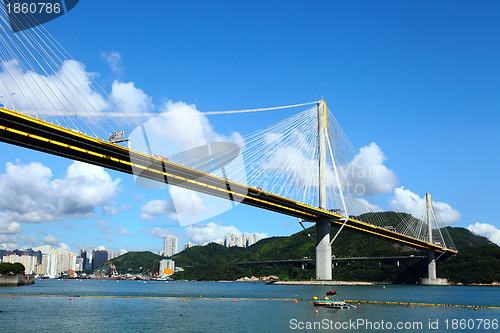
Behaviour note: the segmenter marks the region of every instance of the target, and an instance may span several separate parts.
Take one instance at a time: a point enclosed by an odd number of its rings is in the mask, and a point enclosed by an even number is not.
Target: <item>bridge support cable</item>
[[[349,219],[349,217],[343,194],[343,190],[340,181],[335,161],[332,150],[331,145],[326,128],[325,129],[325,133],[326,141],[328,144],[329,151],[334,169],[335,178],[337,183],[336,183],[338,187],[341,200],[344,214],[343,223],[335,235],[330,242],[330,246],[332,245],[342,230]]]

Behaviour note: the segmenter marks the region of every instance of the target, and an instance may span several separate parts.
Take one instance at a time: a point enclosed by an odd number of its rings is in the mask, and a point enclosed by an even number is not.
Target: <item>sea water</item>
[[[323,298],[328,290],[334,290],[339,293],[332,299],[460,305],[470,305],[500,307],[500,287],[438,286],[385,286],[344,286],[340,287],[314,286],[269,285],[261,283],[211,282],[179,282],[104,280],[71,280],[37,280],[33,286],[0,287],[0,332],[137,332],[141,331],[170,332],[275,332],[302,331],[367,332],[499,332],[500,309],[470,308],[415,305],[362,304],[356,308],[340,310],[315,307],[311,303],[313,296]]]

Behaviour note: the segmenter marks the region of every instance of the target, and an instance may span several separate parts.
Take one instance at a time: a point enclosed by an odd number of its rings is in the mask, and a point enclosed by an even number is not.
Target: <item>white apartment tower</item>
[[[163,255],[169,257],[173,256],[179,252],[179,239],[176,237],[172,235],[168,235],[168,236],[164,238],[164,248]]]

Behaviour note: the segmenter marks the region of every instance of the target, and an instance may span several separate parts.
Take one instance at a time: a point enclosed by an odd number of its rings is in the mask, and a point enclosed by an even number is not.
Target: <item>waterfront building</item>
[[[237,246],[238,247],[244,247],[246,248],[254,244],[258,241],[258,236],[256,235],[249,235],[245,236],[230,234],[226,234],[224,240],[224,246],[229,247]]]
[[[183,248],[185,249],[190,248],[196,245],[194,245],[194,244],[189,241],[189,242],[184,244]]]
[[[108,251],[104,249],[94,249],[92,253],[92,269],[94,269],[100,266],[106,262],[107,260],[108,262]]]
[[[258,236],[254,235],[248,235],[243,237],[244,239],[245,248],[246,248],[258,242]]]
[[[88,268],[89,259],[88,258],[87,252],[85,249],[81,249],[79,254],[79,258],[83,259],[82,260],[80,268],[81,272],[82,271]]]
[[[170,275],[174,273],[175,267],[175,261],[174,261],[170,259],[162,259],[159,264],[159,266],[158,275],[161,276],[166,275]]]
[[[164,246],[163,255],[169,257],[173,256],[179,252],[179,240],[176,236],[170,235],[168,235],[168,236],[164,238]]]
[[[24,265],[25,269],[25,274],[37,274],[37,270],[40,263],[40,258],[41,257],[32,255],[24,254],[20,255],[16,254],[11,254],[7,255],[2,256],[2,262],[9,263],[20,263]]]

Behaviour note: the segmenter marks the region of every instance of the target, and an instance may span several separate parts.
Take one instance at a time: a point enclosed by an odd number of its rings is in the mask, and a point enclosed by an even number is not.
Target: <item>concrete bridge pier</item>
[[[447,279],[445,278],[437,278],[436,261],[435,256],[435,252],[434,250],[430,250],[429,249],[427,259],[428,257],[427,265],[428,263],[428,278],[421,278],[419,282],[419,284],[424,285],[447,285],[449,284]]]
[[[429,248],[428,255],[428,278],[424,278],[420,279],[420,284],[425,285],[447,285],[448,283],[447,278],[437,278],[435,251]],[[431,213],[432,205],[431,197],[430,193],[427,193],[426,196],[427,219],[428,229],[428,239],[429,243],[433,243],[432,232],[433,233],[431,219],[432,221],[432,211]]]
[[[330,223],[328,219],[319,219],[316,223],[316,232],[317,236],[316,255],[315,263],[316,269],[316,280],[332,280],[332,252],[330,242]]]

